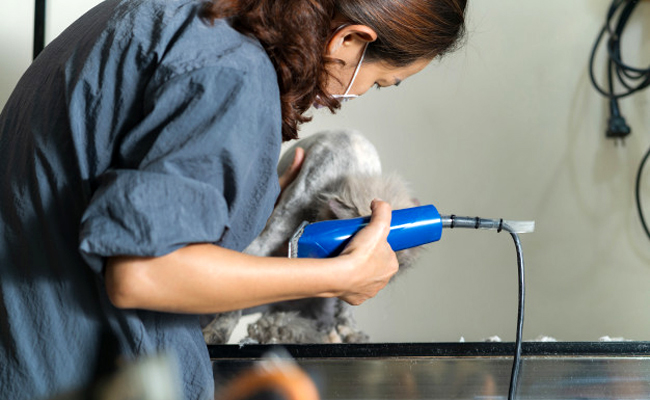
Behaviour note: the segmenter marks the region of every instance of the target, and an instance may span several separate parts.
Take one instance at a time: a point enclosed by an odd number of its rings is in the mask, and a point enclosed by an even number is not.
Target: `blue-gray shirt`
[[[90,383],[100,349],[100,333],[107,328],[119,341],[120,351],[126,358],[166,350],[179,357],[186,399],[207,399],[213,396],[213,380],[209,358],[196,316],[116,309],[107,298],[102,273],[106,257],[118,255],[160,256],[191,243],[211,243],[242,251],[263,228],[279,191],[276,168],[281,142],[281,114],[276,71],[258,41],[242,35],[220,20],[211,26],[197,17],[198,0],[108,0],[89,12],[50,44],[26,72],[0,115],[0,391],[0,397],[15,400],[43,398]]]

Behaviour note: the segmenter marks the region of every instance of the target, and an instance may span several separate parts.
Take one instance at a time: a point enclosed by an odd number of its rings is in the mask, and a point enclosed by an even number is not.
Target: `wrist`
[[[353,287],[354,267],[353,257],[349,255],[341,255],[336,257],[327,259],[330,265],[326,269],[327,275],[323,281],[329,289],[320,296],[318,297],[339,297],[349,293],[351,285]]]

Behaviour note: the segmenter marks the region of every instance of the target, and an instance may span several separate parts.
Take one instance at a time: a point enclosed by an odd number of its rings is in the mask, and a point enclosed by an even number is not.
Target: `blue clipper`
[[[303,222],[289,242],[289,258],[323,258],[336,256],[344,249],[351,237],[368,224],[370,216],[350,219],[330,220],[311,223]],[[415,207],[392,211],[392,215],[388,242],[394,251],[397,251],[437,241],[441,238],[443,224],[441,216],[433,205]]]

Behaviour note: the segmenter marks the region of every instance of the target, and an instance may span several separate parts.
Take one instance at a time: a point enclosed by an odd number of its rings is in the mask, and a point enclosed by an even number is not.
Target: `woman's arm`
[[[340,256],[328,259],[290,259],[252,256],[209,244],[190,245],[164,256],[154,258],[132,257],[114,257],[108,260],[105,272],[106,287],[111,300],[118,308],[136,308],[167,312],[186,313],[213,313],[245,308],[273,302],[310,297],[338,297],[352,304],[359,304],[372,297],[385,286],[398,269],[397,259],[386,239],[389,231],[391,212],[389,204],[381,201],[373,201],[373,212],[370,223],[356,235]]]

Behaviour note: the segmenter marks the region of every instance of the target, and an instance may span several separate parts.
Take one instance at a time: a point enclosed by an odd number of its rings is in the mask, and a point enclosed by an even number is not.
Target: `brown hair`
[[[403,67],[422,59],[430,60],[437,56],[441,56],[448,52],[453,51],[464,33],[464,14],[467,0],[342,0],[337,2],[337,11],[355,24],[365,25],[372,28],[377,34],[377,39],[368,46],[365,57],[369,61],[384,61],[395,67]]]
[[[325,56],[325,48],[332,34],[332,20],[339,15],[350,23],[365,25],[376,31],[378,38],[368,46],[366,56],[367,61],[382,61],[398,68],[422,59],[432,59],[453,49],[464,32],[464,16],[467,0],[212,0],[206,2],[199,13],[207,22],[219,18],[227,18],[232,27],[242,33],[257,38],[265,49],[276,69],[281,96],[283,126],[282,135],[285,141],[297,138],[298,125],[312,119],[303,115],[316,100],[334,112],[341,104],[325,90],[328,77],[326,65],[334,61]]]

